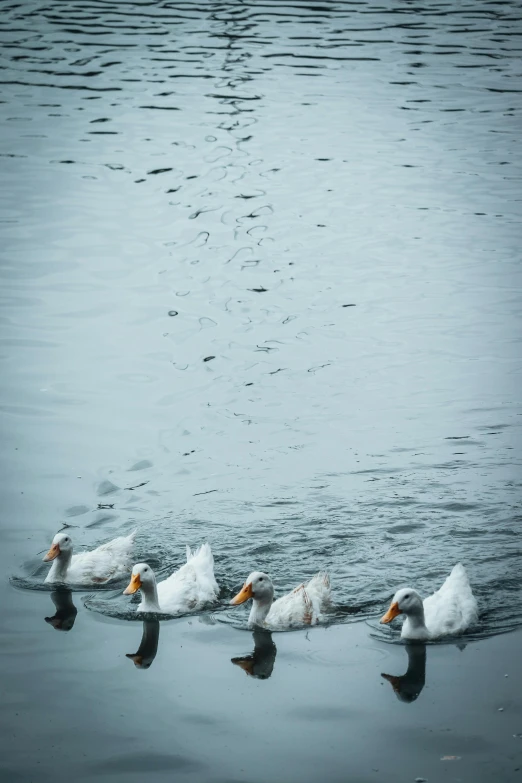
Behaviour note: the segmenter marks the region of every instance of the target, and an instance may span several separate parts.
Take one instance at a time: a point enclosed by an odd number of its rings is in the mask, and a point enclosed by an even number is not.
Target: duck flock
[[[219,588],[214,573],[214,561],[210,545],[206,542],[194,550],[187,546],[186,563],[164,580],[158,582],[152,568],[144,562],[131,565],[136,531],[128,535],[112,539],[93,550],[74,554],[71,536],[62,532],[57,534],[43,560],[52,564],[44,582],[51,585],[67,584],[94,586],[120,579],[131,573],[130,582],[123,594],[131,595],[140,591],[141,599],[136,612],[177,615],[197,611],[210,606],[218,600]],[[398,615],[405,615],[400,636],[406,640],[427,641],[461,634],[478,621],[478,608],[464,566],[457,562],[441,587],[424,600],[417,591],[409,587],[399,589],[395,594],[388,610],[380,622],[390,624]],[[269,574],[254,570],[246,579],[241,590],[229,603],[234,606],[252,601],[248,627],[281,630],[316,625],[325,621],[332,605],[330,578],[326,572],[319,572],[308,581],[297,586],[293,591],[274,600],[274,585]]]

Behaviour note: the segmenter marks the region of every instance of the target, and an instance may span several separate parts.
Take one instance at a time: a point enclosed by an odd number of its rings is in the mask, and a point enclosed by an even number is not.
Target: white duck
[[[133,567],[130,583],[124,591],[125,595],[133,594],[141,589],[142,600],[137,608],[137,612],[158,612],[168,614],[176,614],[197,610],[216,599],[218,594],[219,590],[214,574],[214,562],[210,545],[206,543],[193,552],[187,545],[187,561],[181,568],[166,579],[157,584],[153,569],[146,563],[139,563]]]
[[[130,558],[136,531],[125,537],[118,537],[109,541],[93,550],[73,555],[73,547],[71,537],[65,533],[58,533],[54,538],[50,549],[43,558],[44,562],[53,561],[53,564],[45,579],[46,583],[58,582],[76,584],[95,584],[104,583],[122,576],[129,572],[132,562]]]
[[[330,582],[328,574],[321,572],[317,573],[308,583],[299,585],[291,592],[274,601],[274,586],[269,576],[262,572],[253,572],[248,577],[242,589],[231,601],[231,605],[240,605],[252,597],[253,601],[248,623],[250,627],[258,626],[273,629],[282,629],[292,627],[317,624],[322,618],[322,613],[327,609],[330,602]]]
[[[439,590],[423,601],[420,595],[412,588],[403,588],[394,595],[389,609],[380,622],[388,624],[399,614],[404,614],[406,618],[402,626],[401,637],[405,639],[426,640],[460,634],[478,620],[478,608],[465,569],[461,563],[457,563]]]

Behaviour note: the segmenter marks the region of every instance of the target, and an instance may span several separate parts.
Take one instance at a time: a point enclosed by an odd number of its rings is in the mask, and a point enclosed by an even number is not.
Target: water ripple
[[[5,186],[0,209],[2,420],[7,493],[6,530],[15,514],[33,514],[18,501],[38,496],[42,546],[57,516],[76,521],[86,534],[138,524],[144,545],[139,554],[165,574],[181,564],[184,544],[211,541],[224,604],[254,567],[271,572],[279,595],[323,567],[330,572],[336,608],[330,621],[375,620],[398,585],[410,583],[426,594],[437,588],[457,560],[464,561],[481,604],[481,635],[498,633],[520,624],[521,584],[505,575],[520,571],[521,322],[519,114],[519,7],[514,1],[375,5],[368,2],[156,2],[70,1],[56,6],[22,1],[2,5],[0,69],[0,155]],[[43,571],[36,569],[13,584],[42,590]],[[105,595],[98,610],[125,614],[122,598]],[[130,466],[145,465],[146,481],[129,481]],[[245,617],[227,609],[217,615],[241,625]],[[113,487],[101,508],[98,491]]]

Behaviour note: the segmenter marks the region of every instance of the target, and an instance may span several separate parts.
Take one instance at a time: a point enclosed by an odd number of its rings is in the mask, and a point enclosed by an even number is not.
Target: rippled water
[[[4,3],[1,23],[1,324],[4,533],[14,554],[11,572],[37,586],[44,576],[34,557],[65,522],[77,544],[90,546],[138,525],[138,559],[147,558],[165,574],[183,562],[184,544],[211,541],[224,603],[253,567],[270,571],[280,592],[325,568],[329,570],[338,607],[333,621],[374,617],[399,584],[409,583],[426,592],[436,589],[457,560],[465,563],[482,609],[480,636],[510,629],[521,622],[521,423],[520,108],[520,8],[518,3],[493,2],[375,5],[364,2],[208,2],[27,2]]]

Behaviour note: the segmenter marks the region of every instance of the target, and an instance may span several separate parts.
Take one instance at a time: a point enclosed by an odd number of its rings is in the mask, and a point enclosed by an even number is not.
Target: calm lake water
[[[474,654],[504,655],[503,638],[520,651],[520,633],[499,636],[522,625],[522,453],[521,80],[522,9],[519,2],[233,2],[3,1],[0,22],[0,192],[1,536],[4,557],[2,618],[4,765],[12,781],[175,779],[256,782],[382,780],[383,767],[365,756],[345,757],[344,735],[358,722],[357,744],[371,743],[371,726],[396,722],[399,703],[379,676],[381,657],[407,670],[405,648],[382,644],[398,636],[375,623],[396,587],[407,582],[425,593],[436,589],[458,559],[465,563],[482,611],[469,650],[430,648],[426,670],[444,674],[449,701]],[[211,615],[144,628],[144,672],[124,657],[140,648],[141,623],[128,623],[129,603],[118,588],[92,597],[44,592],[42,554],[64,523],[80,549],[138,528],[136,554],[167,574],[183,561],[185,544],[212,543],[222,601]],[[231,611],[226,602],[253,568],[269,570],[280,593],[325,567],[330,573],[336,605],[329,630],[280,635],[260,647],[249,679],[229,659],[255,648],[242,609]],[[304,731],[270,756],[274,736],[239,750],[241,732],[258,720],[280,728],[309,687],[308,677],[329,683],[317,723],[292,725]],[[351,638],[378,668],[365,718],[334,703],[349,670],[348,658],[329,654],[329,641]],[[386,781],[415,780],[430,750],[421,744],[410,770],[401,754],[391,755]],[[444,780],[503,780],[494,765],[452,771]],[[181,683],[185,710],[170,712],[178,691],[162,702],[170,676]],[[161,750],[154,746],[151,714],[162,724]],[[313,765],[303,749],[302,738],[317,740]],[[191,750],[178,752],[168,744],[174,733]],[[234,683],[251,688],[242,703]],[[334,720],[341,734],[324,741]],[[464,722],[485,705],[472,702]],[[364,700],[364,668],[357,697]],[[192,686],[198,707],[189,711]]]

